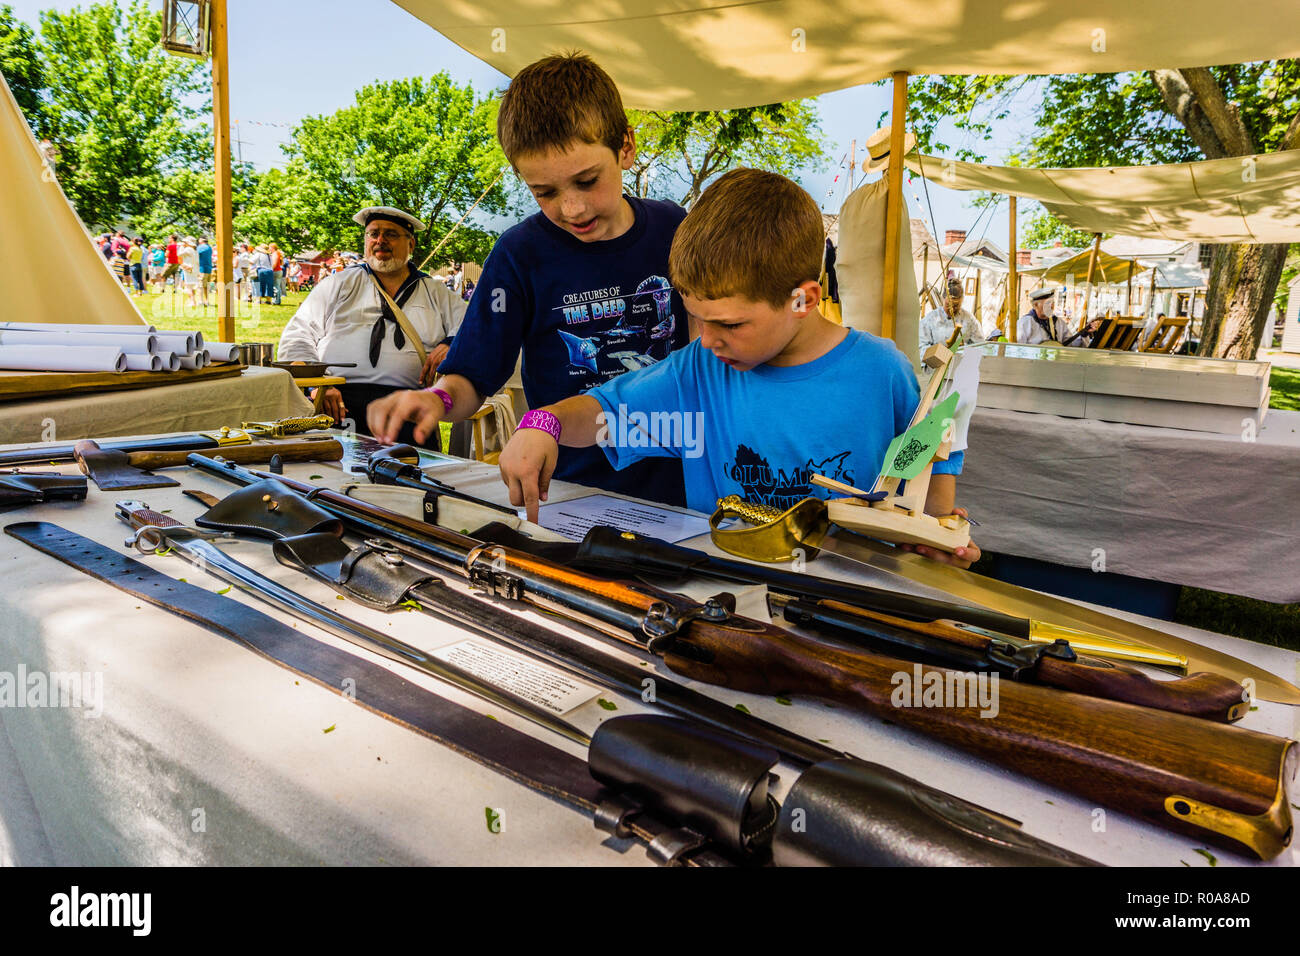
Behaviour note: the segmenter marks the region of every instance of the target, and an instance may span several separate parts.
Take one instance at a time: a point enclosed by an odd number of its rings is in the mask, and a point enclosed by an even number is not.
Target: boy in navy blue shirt
[[[512,374],[522,345],[522,380],[529,407],[535,408],[583,393],[635,369],[650,367],[687,343],[687,326],[681,300],[668,282],[668,250],[685,211],[675,204],[622,195],[622,172],[635,161],[635,142],[613,80],[585,55],[548,57],[521,70],[503,97],[497,133],[505,154],[542,209],[503,234],[488,258],[458,334],[431,390],[398,392],[369,405],[368,428],[380,440],[389,441],[405,421],[414,421],[417,440],[422,440],[442,421],[461,421],[477,411],[485,397],[497,393]],[[563,480],[675,504],[685,503],[680,465],[675,459],[647,460],[617,472],[597,448],[565,448],[554,471]]]
[[[723,176],[704,193],[676,233],[668,270],[701,337],[659,364],[532,413],[538,419],[522,423],[500,457],[500,467],[515,505],[525,505],[532,520],[552,474],[559,446],[599,446],[617,468],[646,459],[666,458],[683,463],[689,507],[710,513],[719,497],[731,494],[784,509],[810,495],[827,493],[809,480],[814,472],[866,487],[873,483],[890,440],[908,426],[920,396],[911,364],[891,341],[830,323],[817,310],[823,235],[822,218],[812,198],[790,180],[772,173],[740,168]],[[955,480],[964,456],[960,452],[935,465],[925,510],[934,515],[954,514]],[[919,546],[914,549],[930,557],[967,568],[980,554],[973,543],[951,554]]]

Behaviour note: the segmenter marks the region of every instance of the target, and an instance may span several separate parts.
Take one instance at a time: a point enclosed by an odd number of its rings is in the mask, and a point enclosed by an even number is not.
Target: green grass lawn
[[[1300,604],[1278,605],[1223,593],[1184,587],[1175,615],[1175,622],[1300,651]],[[218,341],[215,311],[211,306],[205,310],[191,306],[186,296],[148,294],[132,300],[146,320],[160,329],[200,331],[208,341]],[[274,306],[240,302],[235,320],[235,342],[278,342],[281,332],[305,297],[305,293],[286,294],[283,306]],[[1300,370],[1275,367],[1270,371],[1271,409],[1300,410]],[[442,427],[443,448],[447,447],[451,426],[445,423]]]
[[[1269,403],[1270,408],[1286,410],[1300,410],[1300,369],[1294,369],[1275,366],[1270,369],[1270,386],[1272,390]]]
[[[219,341],[215,307],[192,306],[187,295],[173,293],[168,290],[160,295],[150,293],[131,299],[146,321],[160,329],[202,332],[206,341]],[[235,342],[278,343],[281,333],[305,297],[307,293],[287,293],[281,306],[264,305],[239,301],[235,318]]]

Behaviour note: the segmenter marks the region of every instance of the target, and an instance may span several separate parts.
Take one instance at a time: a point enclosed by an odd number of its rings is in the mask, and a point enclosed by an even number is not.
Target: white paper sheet
[[[94,347],[98,348],[116,347],[127,353],[148,354],[155,350],[156,340],[152,334],[121,333],[114,335],[103,335],[70,331],[41,331],[0,329],[0,345],[27,346]]]
[[[595,698],[601,692],[598,687],[578,681],[566,674],[523,655],[486,641],[466,640],[430,651],[431,656],[460,668],[486,681],[495,687],[523,698],[558,715],[563,716]]]
[[[670,542],[677,542],[709,532],[708,519],[663,507],[633,502],[603,494],[597,494],[539,506],[538,522],[541,526],[575,540],[581,540],[593,526],[606,525],[622,530],[651,536]]]
[[[144,332],[151,333],[155,331],[154,326],[145,324],[125,325],[107,325],[63,323],[40,323],[0,322],[0,330],[66,331],[81,332]]]
[[[11,346],[0,345],[0,368],[15,370],[40,371],[83,371],[87,372],[124,371],[126,367],[125,355],[120,348],[111,347]]]
[[[237,361],[239,357],[239,347],[237,343],[221,342],[212,342],[203,344],[204,350],[208,353],[210,362],[230,362]]]
[[[156,354],[142,354],[124,353],[126,358],[126,371],[161,371],[163,367],[163,358]]]
[[[968,445],[968,433],[971,417],[975,409],[978,390],[980,362],[983,354],[977,350],[958,350],[952,374],[948,383],[941,391],[936,404],[946,398],[954,390],[960,395],[954,414],[954,431],[951,448],[952,452],[965,450]]]
[[[200,369],[206,367],[209,363],[207,350],[198,350],[191,354],[183,356],[179,356],[179,368],[191,370]]]

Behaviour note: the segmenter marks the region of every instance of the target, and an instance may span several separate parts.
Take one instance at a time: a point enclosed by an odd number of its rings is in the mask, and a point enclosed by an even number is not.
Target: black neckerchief
[[[377,365],[386,332],[386,322],[393,322],[394,330],[393,342],[396,348],[400,350],[405,346],[405,335],[385,297],[380,295],[381,315],[372,328],[369,346],[369,358],[372,368]],[[428,275],[408,262],[408,273],[397,293],[392,297],[399,307],[404,306],[413,293],[418,282]],[[380,281],[368,264],[363,262],[359,266],[373,277],[372,281]]]
[[[1059,342],[1059,339],[1054,335],[1051,320],[1040,317],[1037,312],[1031,309],[1030,315],[1048,337],[1049,341]]]

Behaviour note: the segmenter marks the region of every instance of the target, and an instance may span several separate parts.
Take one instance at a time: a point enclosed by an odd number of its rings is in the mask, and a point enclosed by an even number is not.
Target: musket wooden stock
[[[682,641],[692,652],[664,654],[666,665],[683,676],[751,693],[807,695],[838,703],[911,728],[1059,788],[1201,839],[1270,859],[1290,844],[1292,826],[1286,783],[1295,775],[1296,759],[1292,740],[1161,711],[1012,682],[998,682],[997,716],[981,717],[978,701],[961,706],[919,707],[894,706],[895,674],[935,673],[947,683],[951,674],[969,686],[973,676],[864,652],[828,649],[824,643],[778,628],[743,619],[719,624],[695,619]]]
[[[1046,686],[1201,718],[1225,722],[1240,720],[1250,709],[1241,685],[1226,676],[1204,672],[1177,679],[1157,680],[1133,668],[1081,655],[1073,662],[1045,655],[1034,670],[1033,679]],[[835,601],[818,602],[837,611],[927,634],[972,650],[984,651],[994,639],[943,620],[917,622]]]
[[[309,441],[253,444],[233,446],[221,449],[219,453],[225,460],[240,463],[265,463],[278,454],[284,462],[327,461],[341,461],[344,452],[342,444],[335,439]],[[147,470],[184,465],[188,456],[189,451],[148,450],[131,452],[127,454],[128,463],[133,467]]]

